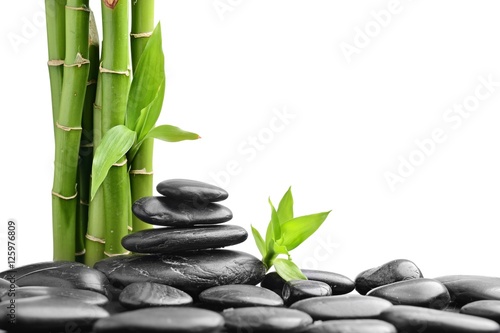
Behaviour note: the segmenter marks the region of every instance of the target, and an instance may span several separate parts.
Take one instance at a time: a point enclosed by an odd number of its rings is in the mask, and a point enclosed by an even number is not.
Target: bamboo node
[[[102,106],[98,105],[95,103],[93,105],[94,109],[101,110],[102,110]]]
[[[74,195],[70,196],[64,196],[61,194],[54,191],[52,191],[52,195],[53,195],[61,199],[66,200],[70,200],[74,199],[78,196],[78,192],[77,191]]]
[[[79,53],[78,52],[75,58],[75,62],[72,64],[64,64],[64,67],[76,67],[80,68],[81,66],[86,64],[90,64],[90,61],[87,59],[83,58],[83,56]]]
[[[135,170],[131,170],[130,169],[129,174],[136,175],[153,175],[154,173],[153,171],[149,172],[144,168],[142,169]]]
[[[80,204],[85,206],[89,206],[89,203],[88,202],[84,200],[80,200]]]
[[[115,163],[111,166],[120,167],[126,165],[128,161],[126,158],[123,162],[119,163]]]
[[[128,69],[125,71],[116,71],[104,68],[103,66],[102,68],[102,63],[101,61],[99,68],[100,73],[116,74],[121,75],[126,75],[127,77],[130,76],[130,70]]]
[[[91,235],[87,233],[85,236],[85,238],[91,241],[96,242],[103,244],[106,244],[105,239],[102,239]]]
[[[86,253],[86,249],[82,249],[84,250],[75,253],[75,256],[81,256],[85,254]]]
[[[87,86],[94,85],[92,84],[97,84],[97,80],[93,79],[92,79],[88,81],[87,82]]]
[[[150,32],[134,33],[129,34],[134,38],[150,38],[148,37],[152,36],[153,32],[152,31]]]
[[[53,66],[55,67],[64,65],[64,60],[56,59],[52,60],[49,60],[47,63],[48,66]]]
[[[56,127],[60,129],[68,132],[74,130],[82,130],[82,127],[70,127],[62,125],[60,125],[57,121],[56,123]]]
[[[79,7],[65,6],[66,9],[79,11],[90,12],[90,9],[86,7]]]
[[[127,251],[123,253],[119,253],[115,254],[109,253],[105,251],[104,250],[104,254],[108,257],[111,257],[123,255],[126,255],[130,254],[130,251]]]
[[[83,144],[80,145],[81,148],[93,148],[94,146],[92,142],[91,143]]]
[[[127,227],[129,231],[133,231],[133,227],[131,226],[129,226]]]

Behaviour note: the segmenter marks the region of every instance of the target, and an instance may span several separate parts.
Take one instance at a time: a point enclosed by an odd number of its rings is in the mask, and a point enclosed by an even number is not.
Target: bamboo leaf
[[[152,103],[157,96],[158,91],[162,84],[164,85],[165,78],[164,61],[164,55],[162,49],[161,26],[158,24],[149,39],[139,61],[134,73],[134,77],[131,84],[127,103],[126,126],[130,129],[135,129],[142,110]],[[160,101],[163,102],[163,96]],[[159,108],[161,111],[161,103]],[[151,117],[151,120],[156,117]],[[157,117],[154,120],[156,123]]]
[[[294,203],[291,188],[290,186],[287,191],[284,195],[279,204],[277,212],[280,223],[282,225],[286,222],[294,218],[293,214],[294,216],[293,209],[293,205]]]
[[[268,201],[271,207],[271,219],[268,225],[268,227],[266,233],[266,242],[267,252],[270,253],[274,251],[274,247],[275,245],[281,237],[281,229],[277,213],[275,208],[271,201],[269,197]]]
[[[186,131],[174,126],[168,125],[161,125],[154,128],[146,135],[145,139],[150,138],[154,138],[162,140],[168,142],[177,142],[187,140],[195,140],[201,138],[198,134]]]
[[[282,234],[283,238],[281,244],[281,245],[286,246],[289,251],[293,250],[303,242],[315,232],[321,225],[329,215],[330,211],[321,213],[303,216],[295,218],[287,222],[282,225]]]
[[[261,253],[262,257],[265,257],[267,252],[266,249],[265,243],[262,237],[258,231],[258,230],[251,226],[252,233],[255,240],[255,242],[258,248],[260,253]]]
[[[154,128],[157,121],[161,112],[165,93],[165,81],[163,81],[159,87],[155,96],[155,97],[151,103],[141,111],[140,117],[138,121],[138,126],[136,127],[136,131],[139,137],[139,141],[142,141],[150,131]]]
[[[274,264],[276,271],[285,281],[296,280],[307,280],[307,278],[301,271],[291,260],[279,258],[274,260]]]
[[[93,199],[99,187],[106,177],[111,167],[123,157],[132,146],[136,139],[136,133],[123,125],[119,125],[108,130],[102,139],[100,144],[96,149],[92,167],[91,201]]]

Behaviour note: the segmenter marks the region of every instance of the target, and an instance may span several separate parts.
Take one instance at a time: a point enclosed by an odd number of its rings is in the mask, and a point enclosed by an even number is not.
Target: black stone
[[[243,242],[247,239],[248,234],[244,228],[232,225],[218,225],[214,226],[200,226],[184,228],[164,228],[145,230],[134,233],[124,237],[121,244],[128,250],[138,253],[174,253],[192,250],[218,248],[238,244]]]
[[[179,227],[186,227],[201,224],[216,224],[226,222],[232,219],[232,212],[226,207],[216,203],[210,203],[203,206],[198,206],[188,202],[177,201],[164,197],[143,197],[134,203],[132,209],[135,216],[145,222],[156,225]]]
[[[352,320],[334,320],[330,321],[318,322],[306,329],[303,333],[397,333],[396,328],[391,324],[384,321],[379,320],[375,319],[356,319]]]
[[[481,317],[493,320],[498,323],[500,323],[500,301],[492,300],[484,300],[480,301],[476,301],[468,304],[464,306],[460,309],[460,313]]]
[[[203,290],[219,285],[236,284],[245,284],[256,285],[263,279],[266,269],[263,263],[252,255],[243,252],[227,250],[206,250],[208,251],[187,252],[180,255],[139,255],[119,256],[105,259],[96,263],[94,267],[105,274],[114,286],[121,288],[135,282],[155,282],[169,285],[192,294],[197,294]]]
[[[96,320],[107,317],[109,315],[107,311],[97,305],[93,305],[70,298],[64,297],[39,296],[35,297],[16,299],[14,304],[8,301],[0,303],[0,329],[4,329],[10,332],[69,332],[88,331]],[[10,319],[11,309],[8,307],[15,304],[15,323],[10,323]]]
[[[170,180],[166,180],[159,183],[156,188],[159,193],[166,197],[186,201],[190,201],[196,204],[201,205],[211,202],[215,202],[224,200],[228,198],[228,193],[223,189],[214,185],[194,180],[182,179],[172,179]]]
[[[226,328],[231,332],[298,332],[302,330],[313,322],[312,318],[305,313],[297,310],[275,307],[246,307],[248,308],[229,309],[222,313],[226,322]]]
[[[380,319],[388,322],[394,325],[398,330],[398,332],[411,333],[496,333],[500,332],[500,326],[495,322],[491,320],[473,316],[432,309],[428,309],[419,307],[401,305],[397,305],[390,308],[381,313]]]
[[[323,282],[310,280],[294,280],[286,282],[284,286],[282,291],[282,295],[283,299],[287,305],[294,303],[300,300],[315,297],[328,296],[332,296],[332,291],[331,287],[327,284]]]
[[[98,271],[80,263],[63,261],[57,261],[55,262],[47,262],[39,263],[18,267],[14,270],[5,271],[0,273],[0,278],[9,279],[13,278],[16,284],[21,287],[28,286],[41,286],[67,288],[91,290],[104,294],[108,293],[109,283],[105,275]]]
[[[193,303],[193,299],[186,293],[176,288],[162,284],[147,282],[141,282],[137,283],[133,283],[124,288],[119,297],[119,301],[124,307],[134,309],[163,306],[178,306],[187,305]]]
[[[75,299],[88,304],[103,306],[109,302],[108,298],[102,294],[94,291],[77,289],[52,287],[40,287],[35,286],[31,287],[20,287],[10,293],[6,292],[0,296],[0,300],[1,302],[26,298],[42,296],[58,297]]]
[[[435,278],[445,285],[449,292],[453,301],[461,305],[480,300],[500,300],[500,278],[496,277],[479,276],[469,275],[452,275]]]
[[[380,297],[389,301],[395,305],[408,305],[432,308],[441,310],[447,307],[451,301],[449,293],[446,287],[440,282],[436,280],[422,278],[420,279],[416,279],[397,282],[375,288],[368,292],[368,296]]]
[[[283,306],[284,304],[282,298],[278,295],[270,290],[259,287],[248,285],[226,285],[209,288],[199,294],[199,300],[203,303],[220,309],[231,308],[236,308],[254,306]]]
[[[15,283],[15,279],[12,279],[12,282],[8,280],[1,278],[0,279],[0,294],[10,290],[11,289],[15,289],[18,287]]]
[[[380,298],[367,296],[353,295],[344,295],[340,296],[332,296],[311,298],[299,301],[294,304],[290,307],[307,313],[315,320],[358,319],[376,319],[380,314],[380,313],[388,308],[392,307],[392,304],[388,301]]]
[[[310,280],[323,282],[327,284],[331,287],[332,291],[332,295],[340,295],[349,293],[354,290],[354,282],[346,276],[339,274],[331,272],[317,270],[313,270],[303,269],[302,271],[305,276]],[[285,280],[280,277],[276,272],[272,272],[267,274],[261,284],[262,287],[269,289],[281,295],[285,282]]]
[[[219,314],[209,310],[187,307],[168,307],[164,308],[153,308],[136,310],[114,315],[98,321],[94,326],[94,333],[139,333],[160,332],[169,333],[197,332],[204,333],[218,332],[224,327],[224,318]]]
[[[398,259],[386,263],[380,266],[363,271],[355,278],[355,286],[357,291],[362,295],[367,294],[370,290],[380,286],[400,281],[420,278],[424,278],[419,268],[411,261],[404,259]]]

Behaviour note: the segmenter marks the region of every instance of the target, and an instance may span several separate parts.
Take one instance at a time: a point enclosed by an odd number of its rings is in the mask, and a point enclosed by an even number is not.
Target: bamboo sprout
[[[68,0],[65,9],[65,56],[62,87],[59,112],[57,118],[55,140],[56,145],[55,154],[54,180],[52,194],[53,228],[54,260],[75,260],[75,236],[77,204],[77,177],[79,150],[80,145],[82,113],[89,70],[88,50],[89,16],[88,0]]]

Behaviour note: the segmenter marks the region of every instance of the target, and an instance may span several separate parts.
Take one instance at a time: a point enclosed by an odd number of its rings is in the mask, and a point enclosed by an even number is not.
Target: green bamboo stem
[[[75,237],[77,202],[77,194],[76,190],[82,114],[89,70],[88,51],[89,17],[88,0],[68,0],[66,5],[65,20],[66,40],[64,68],[63,73],[63,84],[61,93],[59,113],[57,118],[55,140],[56,147],[55,152],[55,163],[52,196],[54,260],[75,260]]]
[[[59,112],[63,78],[63,62],[65,55],[65,0],[45,0],[46,20],[47,33],[48,55],[49,60],[48,63],[51,91],[53,120],[54,128],[54,136],[56,129],[55,125],[58,118]]]
[[[129,54],[128,5],[127,0],[102,0],[103,42],[103,52],[101,73],[102,77],[102,118],[101,123],[103,135],[114,126],[124,124],[130,80],[128,65]],[[131,217],[130,196],[130,183],[127,170],[128,170],[127,160],[123,156],[109,171],[107,176],[102,185],[104,198],[104,214],[106,230],[105,256],[112,256],[127,253],[121,244],[121,239],[128,234],[128,227]]]
[[[84,105],[82,119],[82,133],[80,149],[79,179],[78,192],[80,197],[79,218],[77,222],[75,238],[76,244],[76,260],[80,262],[84,262],[85,246],[85,236],[87,232],[90,189],[90,177],[92,168],[93,150],[93,111],[96,94],[97,81],[99,69],[99,38],[96,23],[92,12],[91,11],[89,26],[89,54],[90,68]]]
[[[132,203],[139,199],[153,194],[153,159],[154,139],[148,139],[143,142],[137,154],[132,162],[130,171],[131,197]],[[132,21],[131,44],[133,71],[135,71],[140,58],[149,38],[150,34],[154,29],[154,0],[132,0]],[[145,223],[136,217],[132,215],[132,227],[134,231],[138,231],[153,228],[150,224]]]

